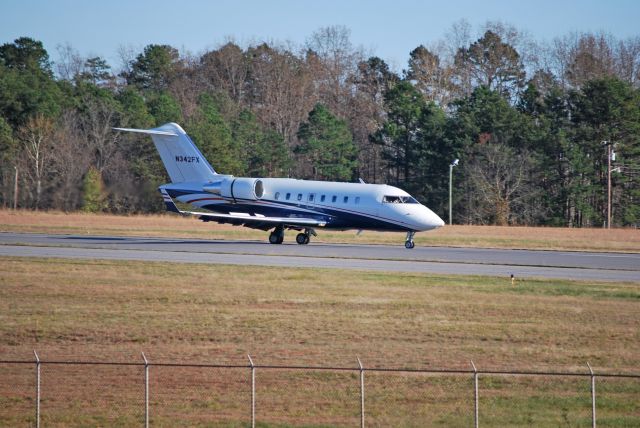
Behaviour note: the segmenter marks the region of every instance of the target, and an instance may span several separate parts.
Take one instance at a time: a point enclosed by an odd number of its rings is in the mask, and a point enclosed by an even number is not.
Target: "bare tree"
[[[313,91],[313,82],[305,62],[287,49],[281,48],[274,48],[262,43],[262,45],[248,49],[250,68],[248,79],[250,94],[250,105],[257,117],[265,126],[276,130],[290,147],[295,144],[297,131],[300,124],[311,110],[316,101]]]
[[[470,23],[464,19],[454,22],[446,33],[443,43],[444,48],[443,49],[449,59],[452,61],[459,49],[464,48],[471,44],[472,40],[472,28]]]
[[[135,48],[132,44],[126,45],[120,44],[117,49],[117,54],[119,61],[119,67],[116,71],[116,75],[120,77],[120,83],[125,83],[125,77],[132,73],[132,66],[136,58],[138,52],[143,49],[139,48]]]
[[[537,69],[543,68],[542,59],[542,55],[543,49],[533,38],[528,32],[518,29],[512,25],[501,21],[488,21],[481,27],[482,33],[490,31],[496,34],[501,38],[503,42],[513,47],[518,52],[527,74],[533,74]]]
[[[117,125],[117,119],[118,115],[116,107],[112,100],[92,97],[84,97],[83,101],[84,109],[80,119],[82,130],[87,143],[87,148],[92,154],[94,158],[94,163],[99,172],[103,173],[109,166],[117,149],[117,144],[118,134],[113,132],[112,127]]]
[[[56,150],[51,153],[52,191],[51,202],[53,207],[67,211],[74,210],[80,206],[82,197],[81,192],[81,185],[83,176],[88,169],[92,159],[87,149],[87,142],[79,125],[80,121],[77,112],[69,110],[63,113],[58,121],[53,138]]]
[[[355,90],[349,101],[351,115],[349,121],[354,140],[358,148],[358,176],[369,182],[377,183],[384,177],[384,164],[382,160],[382,145],[371,143],[370,136],[381,126],[385,119],[384,96],[385,92],[392,87],[399,81],[399,77],[394,73],[390,71],[388,65],[381,59],[377,57],[372,57],[365,61],[361,61],[358,65],[358,73],[354,81]]]
[[[470,187],[470,196],[473,200],[471,209],[467,214],[472,222],[490,222],[497,225],[520,224],[530,223],[539,213],[540,205],[535,205],[536,191],[533,162],[532,157],[525,151],[516,152],[513,148],[502,144],[490,144],[479,145],[476,149],[475,154],[469,164],[467,180]]]
[[[54,150],[53,142],[54,124],[52,120],[40,114],[29,119],[18,131],[18,138],[22,145],[23,150],[22,155],[23,162],[26,168],[21,169],[26,172],[31,185],[35,187],[30,190],[35,191],[35,195],[32,199],[33,207],[36,209],[40,208],[43,182],[49,171],[51,164],[51,156]]]
[[[617,42],[614,50],[615,60],[615,73],[620,79],[625,81],[637,88],[640,86],[640,37],[634,37]]]
[[[247,57],[240,47],[231,41],[230,41],[218,49],[205,53],[200,59],[199,73],[206,86],[209,89],[225,91],[233,101],[240,102],[244,99],[247,75],[248,77],[249,67]]]
[[[354,48],[350,40],[350,32],[345,26],[330,26],[321,28],[312,34],[307,43],[307,49],[309,53],[310,64],[313,65],[313,77],[318,87],[320,100],[340,117],[345,118],[349,117],[348,106],[348,99],[352,88],[351,83],[357,72],[357,64],[365,59],[363,52]]]
[[[405,74],[407,79],[411,80],[419,91],[429,100],[444,108],[448,105],[451,99],[451,78],[452,68],[441,63],[440,57],[421,45],[410,53],[409,67]]]
[[[611,45],[611,41],[607,35],[603,34],[584,34],[578,39],[578,43],[569,52],[567,72],[568,82],[574,87],[579,88],[586,82],[593,79],[614,75],[614,59]]]
[[[578,33],[574,32],[559,38],[555,38],[547,48],[544,56],[551,71],[559,78],[563,88],[579,89],[588,80],[610,76],[614,76],[631,84],[636,88],[640,86],[640,37],[634,37],[623,40],[619,40],[607,33]]]
[[[463,97],[469,95],[473,91],[471,72],[469,64],[465,63],[455,63],[455,58],[458,52],[471,44],[472,38],[471,34],[472,28],[470,23],[463,19],[454,23],[445,35],[445,39],[438,43],[437,50],[435,47],[433,50],[440,53],[441,60],[448,69],[449,79],[449,84],[453,92],[453,97]]]
[[[198,71],[200,59],[187,54],[181,57],[182,67],[181,72],[177,74],[170,84],[168,89],[170,94],[174,97],[180,106],[182,111],[182,116],[187,122],[197,112],[198,106],[198,97],[204,90],[204,86],[199,76],[199,71]]]
[[[467,85],[466,79],[470,79],[473,86],[483,85],[504,95],[509,98],[513,98],[524,84],[525,72],[520,56],[514,47],[503,41],[499,35],[487,29],[483,36],[467,48],[459,49],[455,58],[455,62],[458,85]]]
[[[72,81],[83,71],[85,60],[76,49],[75,50],[69,42],[64,44],[59,44],[56,48],[58,52],[59,60],[55,65],[57,75],[64,80]]]

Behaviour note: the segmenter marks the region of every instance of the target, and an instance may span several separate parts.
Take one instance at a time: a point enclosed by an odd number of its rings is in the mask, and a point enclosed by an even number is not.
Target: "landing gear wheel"
[[[274,230],[274,231],[270,233],[269,238],[269,242],[272,244],[282,244],[284,240],[284,228],[280,227],[279,227]]]
[[[296,242],[301,245],[305,245],[309,243],[310,241],[309,235],[305,233],[299,233],[296,237]]]
[[[415,231],[408,231],[407,234],[405,242],[405,248],[409,249],[413,249],[415,246],[413,239],[414,235],[415,235]]]

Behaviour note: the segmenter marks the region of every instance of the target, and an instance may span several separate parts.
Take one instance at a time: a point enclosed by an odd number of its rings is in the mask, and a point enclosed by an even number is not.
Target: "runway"
[[[551,278],[580,280],[625,281],[640,282],[640,254],[512,250],[440,247],[417,247],[412,250],[405,249],[400,242],[397,246],[377,245],[326,244],[317,242],[306,245],[291,243],[276,245],[255,241],[235,241],[108,236],[54,235],[4,232],[0,234],[0,256],[126,260],[165,262],[274,266],[286,268],[306,267],[317,268],[350,269],[377,271],[477,275],[508,277],[512,274],[519,278]]]

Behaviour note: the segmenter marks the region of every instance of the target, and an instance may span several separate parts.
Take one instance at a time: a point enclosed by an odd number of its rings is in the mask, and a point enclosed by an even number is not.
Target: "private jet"
[[[167,210],[182,215],[195,216],[206,222],[228,223],[271,232],[268,239],[271,244],[283,244],[285,230],[297,230],[296,242],[301,245],[308,244],[311,236],[317,236],[316,229],[393,231],[406,232],[405,248],[413,249],[415,232],[432,230],[445,225],[441,218],[406,192],[394,186],[364,183],[312,181],[287,178],[260,178],[238,177],[217,173],[183,129],[175,123],[168,123],[153,129],[113,128],[119,131],[140,133],[150,135],[172,182],[160,186],[158,190],[162,194]],[[174,199],[180,202],[207,211],[186,211],[178,209]]]

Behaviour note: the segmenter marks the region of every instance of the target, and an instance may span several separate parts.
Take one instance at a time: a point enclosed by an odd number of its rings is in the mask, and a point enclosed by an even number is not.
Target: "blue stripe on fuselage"
[[[328,206],[308,205],[304,203],[297,203],[260,199],[262,200],[248,200],[236,199],[236,203],[232,203],[230,198],[226,198],[230,203],[207,204],[200,207],[216,213],[228,214],[232,212],[243,212],[262,215],[266,217],[312,218],[326,222],[325,228],[332,229],[366,229],[386,231],[403,231],[414,230],[409,227],[398,224],[394,221],[386,219],[370,213],[363,213],[353,210],[333,208]],[[171,189],[166,189],[170,196],[175,197],[184,196],[195,193],[192,191],[186,191]]]

